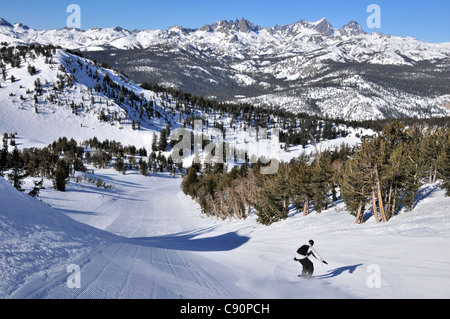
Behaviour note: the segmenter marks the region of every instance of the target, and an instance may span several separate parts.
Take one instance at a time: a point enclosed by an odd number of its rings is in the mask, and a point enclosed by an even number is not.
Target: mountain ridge
[[[364,32],[354,19],[339,29],[335,28],[324,18],[315,22],[300,20],[292,24],[263,29],[242,17],[233,21],[221,20],[196,29],[174,26],[164,30],[127,30],[120,27],[100,29],[93,28],[86,31],[70,28],[37,31],[18,23],[13,26],[4,19],[0,29],[0,42],[12,44],[52,44],[69,49],[82,51],[89,59],[107,63],[127,74],[136,83],[150,82],[176,88],[190,93],[225,102],[251,103],[257,106],[270,107],[352,120],[362,120],[395,117],[429,117],[449,115],[450,89],[444,85],[450,78],[450,45],[427,43],[411,38]]]

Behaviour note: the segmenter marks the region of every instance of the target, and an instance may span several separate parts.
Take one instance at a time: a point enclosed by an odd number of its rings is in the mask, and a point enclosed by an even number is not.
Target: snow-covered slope
[[[26,56],[26,63],[22,62],[20,67],[6,66],[7,78],[1,81],[0,94],[0,128],[3,133],[17,133],[28,140],[26,147],[47,145],[60,137],[74,138],[80,143],[95,136],[101,140],[114,139],[126,145],[130,144],[139,147],[148,147],[151,143],[152,134],[159,132],[161,128],[174,121],[170,113],[162,110],[160,97],[148,90],[144,90],[117,72],[103,68],[84,58],[78,57],[61,50],[55,50],[50,60],[42,55],[36,56],[32,49]],[[107,76],[111,81],[107,91],[95,88],[103,82]],[[32,76],[27,69],[32,65],[38,72]],[[155,112],[160,112],[160,116],[147,116],[150,109]],[[42,93],[38,93],[36,84],[39,80]],[[146,108],[141,111],[135,106],[138,104]],[[128,92],[132,93],[135,97],[133,101]],[[154,103],[151,109],[147,103]],[[14,82],[10,81],[12,77],[16,78]]]
[[[41,199],[53,207],[48,206],[17,191],[0,178],[1,198],[0,222],[2,227],[0,247],[8,253],[2,255],[0,266],[2,277],[1,296],[16,298],[215,298],[276,298],[290,299],[295,298],[448,298],[450,259],[448,251],[450,225],[447,217],[449,200],[436,185],[427,185],[421,189],[416,208],[411,212],[398,215],[388,223],[378,224],[368,215],[366,224],[355,225],[353,216],[349,215],[341,204],[319,214],[313,213],[305,217],[300,214],[291,214],[289,218],[268,227],[257,224],[255,215],[240,221],[225,221],[202,217],[199,208],[179,190],[180,179],[163,176],[146,177],[136,174],[123,175],[108,169],[96,170],[97,174],[114,185],[115,190],[93,190],[87,185],[72,183],[65,194],[53,190],[49,187],[42,191]],[[311,238],[315,240],[317,252],[329,263],[325,265],[314,262],[316,280],[307,281],[297,278],[302,268],[293,259],[297,248]],[[68,265],[80,265],[81,288],[69,288],[70,274],[67,270]],[[106,231],[95,230],[74,220],[95,226]]]
[[[26,283],[32,278],[43,274],[52,275],[60,271],[60,264],[65,263],[69,260],[74,260],[96,248],[107,240],[111,240],[114,236],[101,232],[97,229],[75,221],[58,211],[51,208],[46,204],[25,194],[20,193],[7,182],[4,178],[0,177],[0,201],[1,205],[0,214],[0,248],[1,252],[0,259],[0,298],[8,298],[14,290]]]

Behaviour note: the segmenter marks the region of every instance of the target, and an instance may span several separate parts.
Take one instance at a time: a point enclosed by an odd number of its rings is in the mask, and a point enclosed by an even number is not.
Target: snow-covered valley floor
[[[199,207],[180,191],[181,179],[162,175],[145,177],[136,173],[120,174],[111,169],[94,171],[113,189],[103,189],[87,183],[71,183],[66,193],[53,191],[50,181],[40,195],[41,202],[16,190],[0,177],[0,269],[0,298],[172,298],[206,299],[265,298],[279,299],[308,298],[450,298],[450,241],[449,200],[435,184],[422,187],[414,211],[398,215],[386,223],[377,223],[369,215],[366,224],[354,225],[354,218],[346,212],[343,203],[320,214],[313,213],[307,216],[293,213],[288,219],[268,227],[257,223],[254,215],[244,220],[218,220],[201,215]],[[293,260],[297,248],[309,239],[314,239],[316,249],[328,265],[321,264],[314,258],[316,280],[307,281],[297,278],[302,266]],[[80,287],[69,288],[77,279]],[[79,272],[71,272],[74,266],[80,268]]]

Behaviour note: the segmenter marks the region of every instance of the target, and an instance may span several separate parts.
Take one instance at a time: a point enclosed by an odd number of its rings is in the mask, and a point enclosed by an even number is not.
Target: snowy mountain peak
[[[324,17],[319,20],[315,22],[310,22],[314,25],[318,25],[324,23],[328,23],[327,19]]]
[[[69,49],[83,51],[88,58],[113,65],[130,76],[137,83],[142,83],[151,78],[153,82],[183,90],[196,95],[214,98],[223,101],[230,101],[311,113],[355,119],[368,119],[389,117],[412,116],[422,117],[447,115],[450,111],[447,107],[450,99],[450,89],[442,83],[448,83],[448,71],[450,67],[450,45],[426,43],[416,39],[373,33],[365,33],[359,23],[353,20],[337,30],[326,18],[313,22],[302,20],[291,24],[269,28],[257,26],[245,18],[231,20],[220,20],[197,29],[189,29],[176,25],[166,30],[127,30],[119,27],[101,29],[95,28],[85,31],[69,28],[37,31],[18,24],[11,27],[10,23],[3,19],[0,29],[0,41],[10,45],[33,44],[50,44]]]
[[[239,30],[240,31],[245,33],[249,33],[251,31],[257,31],[258,28],[253,25],[252,23],[247,20],[243,18],[242,17],[238,24]]]
[[[230,20],[231,21],[223,20],[217,21],[210,25],[206,25],[199,30],[206,31],[210,31],[208,32],[214,31],[226,33],[233,32],[237,32],[239,31],[244,33],[248,33],[252,31],[256,32],[262,28],[255,25],[248,20],[242,17],[241,19],[235,19],[234,21]]]
[[[331,36],[334,35],[335,30],[333,26],[324,18],[322,18],[322,19],[314,23],[312,23],[313,25],[313,29],[322,34],[327,36]]]
[[[20,28],[24,30],[29,30],[30,28],[26,25],[21,24],[23,23],[16,23],[15,25],[14,23],[14,28]]]
[[[14,26],[6,20],[2,18],[0,18],[0,26],[8,27],[13,28]]]
[[[340,35],[343,36],[348,36],[348,37],[352,36],[356,36],[362,34],[364,34],[364,30],[363,32],[361,25],[357,22],[353,20],[347,24],[342,27],[339,31]]]

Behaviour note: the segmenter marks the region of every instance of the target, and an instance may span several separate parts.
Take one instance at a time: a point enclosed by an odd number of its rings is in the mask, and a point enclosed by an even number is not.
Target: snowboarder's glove
[[[294,256],[294,261],[298,261],[299,260],[295,257]]]
[[[328,265],[329,264],[325,261],[323,261],[323,263]]]

